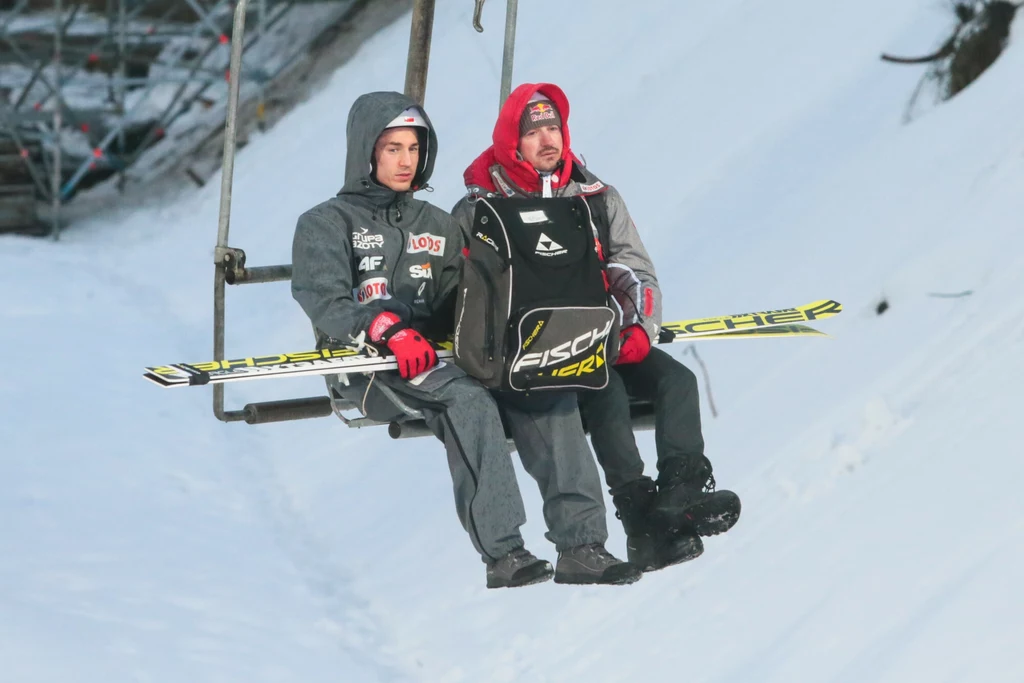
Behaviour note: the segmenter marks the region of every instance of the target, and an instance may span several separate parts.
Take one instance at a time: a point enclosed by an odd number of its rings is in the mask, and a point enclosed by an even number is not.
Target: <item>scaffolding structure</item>
[[[233,0],[0,0],[0,232],[12,230],[60,236],[62,206],[80,191],[112,178],[123,191],[127,170],[158,145],[177,122],[205,118],[208,126],[222,125],[232,36]],[[245,64],[243,89],[259,100],[256,110],[262,115],[264,88],[319,36],[320,27],[311,27],[297,37],[293,32],[278,40],[284,48],[265,49]],[[314,4],[309,0],[257,0],[247,11],[256,30],[245,36],[241,51],[247,61],[296,7]],[[316,0],[318,4],[333,4],[335,15],[361,4],[358,0]]]

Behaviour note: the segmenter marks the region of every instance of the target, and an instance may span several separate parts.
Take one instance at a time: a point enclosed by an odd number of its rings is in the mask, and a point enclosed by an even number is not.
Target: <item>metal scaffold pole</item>
[[[61,134],[63,125],[62,114],[63,109],[61,56],[63,27],[62,22],[63,11],[62,0],[55,0],[54,9],[55,9],[54,46],[53,60],[55,91],[55,103],[53,113],[53,136],[52,140],[53,154],[51,236],[56,242],[60,236],[61,177],[62,173]]]
[[[119,26],[117,47],[118,63],[117,69],[118,83],[115,104],[117,110],[123,114],[125,110],[126,86],[126,25],[125,0],[118,0],[118,22]],[[121,165],[117,187],[123,192],[126,184],[125,166]],[[118,139],[120,154],[124,155],[127,147],[125,134],[122,128]]]

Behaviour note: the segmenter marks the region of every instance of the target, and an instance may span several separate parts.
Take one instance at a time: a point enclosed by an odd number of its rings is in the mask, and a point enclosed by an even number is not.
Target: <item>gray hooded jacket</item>
[[[372,320],[383,311],[391,311],[429,335],[440,336],[451,330],[449,304],[459,280],[464,242],[461,231],[449,213],[412,197],[412,192],[399,193],[377,183],[370,172],[375,142],[391,121],[416,102],[397,92],[376,92],[357,98],[348,117],[345,183],[339,194],[300,215],[293,240],[293,261],[292,294],[312,321],[321,343],[331,343],[331,338],[346,343],[368,329]],[[438,145],[432,125],[421,137],[420,165],[413,183],[414,190],[423,188],[431,176]]]

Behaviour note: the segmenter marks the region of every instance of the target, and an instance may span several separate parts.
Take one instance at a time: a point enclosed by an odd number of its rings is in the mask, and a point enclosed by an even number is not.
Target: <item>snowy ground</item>
[[[728,536],[708,540],[704,557],[622,588],[569,588],[551,583],[516,591],[485,591],[482,567],[455,518],[443,450],[431,440],[392,442],[380,431],[351,432],[334,419],[255,427],[214,421],[208,389],[163,391],[142,381],[141,366],[210,356],[212,267],[218,182],[72,225],[61,244],[17,238],[0,239],[0,346],[8,360],[0,385],[0,669],[10,681],[605,681],[786,682],[1021,681],[1024,541],[1023,465],[1018,426],[1024,370],[1024,128],[1023,53],[1016,44],[964,94],[904,127],[899,119],[921,71],[880,63],[879,52],[923,52],[940,41],[950,13],[931,0],[744,3],[634,3],[594,0],[587,15],[569,0],[520,5],[516,81],[554,80],[571,99],[574,147],[600,176],[620,187],[658,264],[669,317],[691,317],[836,297],[847,313],[822,325],[835,339],[704,343],[720,417],[705,416],[705,434],[719,484],[741,493],[745,515]],[[236,169],[232,243],[245,249],[252,265],[288,262],[295,216],[338,189],[343,171],[345,115],[358,93],[403,86],[407,19],[380,34],[317,96],[241,152]],[[449,0],[438,3],[427,104],[442,141],[431,201],[448,208],[460,195],[461,170],[488,141],[497,103],[502,3],[488,3],[482,37],[470,27],[470,4]],[[229,292],[228,353],[236,355],[308,347],[309,324],[282,284]],[[293,379],[228,388],[229,408],[254,399],[317,394],[320,381]],[[529,548],[549,558],[536,490],[523,474]],[[624,554],[623,534],[612,518],[611,550]],[[653,469],[653,437],[645,432],[640,443]]]

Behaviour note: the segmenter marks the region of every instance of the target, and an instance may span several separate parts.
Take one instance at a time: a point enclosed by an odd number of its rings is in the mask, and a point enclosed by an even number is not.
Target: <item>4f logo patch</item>
[[[383,256],[363,256],[358,265],[358,272],[361,273],[370,272],[382,269],[383,261]]]
[[[414,253],[426,252],[432,255],[442,255],[444,252],[446,238],[427,233],[410,235],[407,249],[407,253],[413,254]]]

